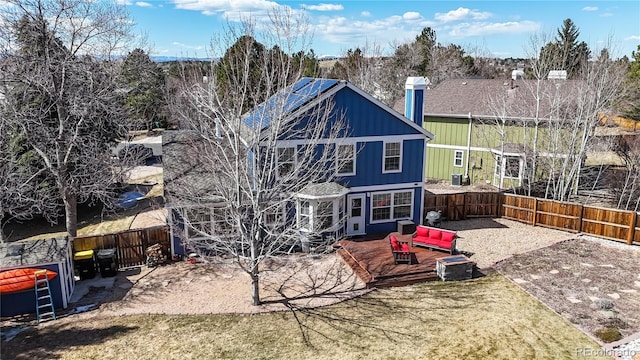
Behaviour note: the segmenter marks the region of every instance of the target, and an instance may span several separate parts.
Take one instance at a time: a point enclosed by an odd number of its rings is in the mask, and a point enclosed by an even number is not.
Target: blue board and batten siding
[[[295,117],[296,127],[302,130],[307,128],[310,123],[316,123],[320,117],[328,116],[331,129],[345,129],[336,143],[356,144],[355,175],[338,176],[334,181],[349,190],[342,200],[346,212],[350,196],[362,194],[364,209],[364,224],[365,233],[389,232],[397,230],[397,219],[372,222],[372,197],[377,193],[413,192],[411,219],[418,224],[422,223],[424,173],[426,154],[426,142],[435,137],[422,127],[422,107],[424,100],[425,79],[418,77],[408,81],[406,113],[408,118],[392,109],[345,81],[337,80],[303,78],[287,90],[255,108],[246,118],[246,125],[263,129],[271,123],[266,110],[274,101],[286,99],[286,110]],[[402,143],[400,171],[388,172],[383,171],[385,143],[398,142]],[[282,134],[276,147],[302,146],[311,140],[304,137],[305,131],[300,131],[292,138],[290,134]],[[174,213],[172,232],[185,233],[179,215]],[[318,146],[321,148],[327,144],[321,140]],[[291,216],[292,225],[295,226],[295,216]],[[178,242],[179,237],[174,235],[174,243]],[[329,114],[325,113],[329,108],[333,111]],[[332,106],[326,107],[330,100]],[[177,244],[174,249],[179,251]]]

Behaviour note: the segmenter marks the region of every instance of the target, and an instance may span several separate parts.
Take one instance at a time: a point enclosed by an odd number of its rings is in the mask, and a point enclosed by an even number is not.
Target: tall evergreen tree
[[[156,63],[152,61],[148,55],[143,50],[138,48],[129,53],[122,64],[119,80],[127,91],[126,102],[126,108],[131,129],[150,129],[154,127],[164,127],[166,122],[166,117],[165,82],[163,73]]]
[[[576,78],[579,74],[580,70],[586,65],[591,55],[590,49],[584,41],[580,42],[578,40],[580,33],[577,27],[569,17],[563,21],[563,26],[557,29],[557,35],[554,42],[547,43],[541,50],[541,58],[553,59],[548,64],[548,70],[566,70],[568,78]]]
[[[113,4],[99,1],[89,2],[77,0],[8,0],[13,5],[0,15],[0,30],[13,40],[0,56],[4,61],[0,82],[10,89],[6,94],[3,121],[18,129],[28,150],[36,154],[43,175],[51,179],[59,202],[64,204],[67,232],[71,238],[77,235],[77,203],[91,199],[109,203],[114,195],[108,190],[124,169],[114,165],[111,152],[115,139],[127,133],[121,125],[123,104],[116,85],[113,64],[87,55],[93,53],[108,56],[114,41],[128,33],[126,17]]]

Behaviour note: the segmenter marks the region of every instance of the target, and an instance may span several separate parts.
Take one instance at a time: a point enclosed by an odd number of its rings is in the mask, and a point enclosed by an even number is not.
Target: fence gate
[[[170,243],[169,228],[166,226],[132,230],[116,233],[85,237],[79,237],[75,239],[73,244],[74,252],[86,250],[95,250],[116,248],[116,259],[118,263],[118,268],[121,269],[140,266],[146,264],[146,249],[150,246],[159,243],[162,247],[163,252],[166,256],[170,256]]]

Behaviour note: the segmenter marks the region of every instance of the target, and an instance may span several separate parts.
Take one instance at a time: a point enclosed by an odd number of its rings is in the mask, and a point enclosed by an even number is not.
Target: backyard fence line
[[[75,252],[87,250],[116,249],[116,259],[118,263],[118,268],[122,269],[144,265],[146,262],[146,249],[150,246],[156,244],[160,244],[166,255],[169,256],[170,240],[169,226],[165,225],[131,230],[114,233],[89,236],[76,237],[73,241],[73,251]]]
[[[640,245],[640,217],[638,212],[583,205],[579,204],[497,192],[490,192],[480,193],[471,192],[467,193],[425,195],[424,208],[425,214],[430,210],[439,211],[449,220],[460,220],[481,217],[501,217],[529,224],[533,226],[538,226],[591,235],[621,242]]]

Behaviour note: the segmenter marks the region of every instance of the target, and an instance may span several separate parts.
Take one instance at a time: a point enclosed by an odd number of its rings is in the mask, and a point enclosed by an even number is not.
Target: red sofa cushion
[[[439,240],[440,241],[431,241],[430,244],[431,244],[438,247],[447,249],[451,249],[452,244],[451,242]]]
[[[433,230],[433,229],[429,231],[429,238],[433,240],[440,240],[442,236],[442,231],[438,230]]]
[[[442,232],[442,241],[446,241],[446,242],[450,243],[454,240],[455,236],[455,233],[446,232]]]
[[[429,235],[429,229],[424,227],[418,226],[416,229],[416,236],[421,237],[428,237]]]
[[[406,253],[409,253],[409,247],[408,243],[403,243],[402,246],[402,251]]]

